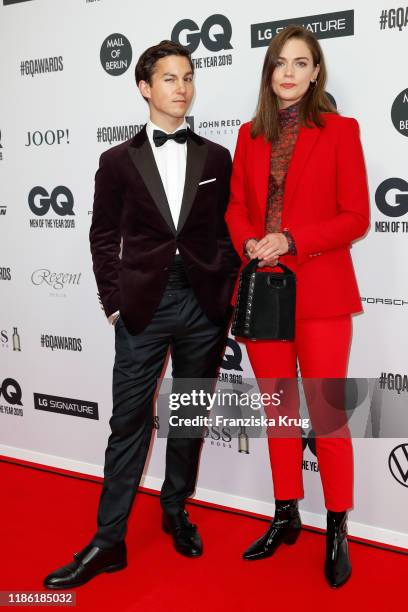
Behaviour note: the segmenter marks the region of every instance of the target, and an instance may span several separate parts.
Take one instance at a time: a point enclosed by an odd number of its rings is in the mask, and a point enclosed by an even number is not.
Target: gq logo
[[[22,393],[21,388],[16,380],[9,378],[5,378],[0,388],[0,397],[2,396],[7,403],[11,405],[22,405]]]
[[[61,216],[74,215],[73,209],[74,199],[71,191],[66,187],[62,186],[58,186],[53,189],[50,195],[45,188],[36,185],[30,192],[28,198],[28,203],[31,210],[36,216],[46,216],[51,206],[55,213]]]
[[[408,212],[408,182],[400,178],[395,177],[384,180],[378,187],[375,194],[375,201],[378,209],[385,215],[392,217],[400,217],[404,215]],[[399,193],[394,194],[393,203],[390,203],[387,199],[389,192],[394,190]]]
[[[171,34],[171,40],[185,46],[192,54],[196,50],[201,42],[207,50],[214,52],[233,48],[230,43],[232,34],[232,29],[230,21],[223,15],[219,14],[215,14],[208,17],[203,24],[201,30],[195,21],[189,19],[185,19],[180,21],[175,25]],[[183,37],[183,41],[179,38],[183,32],[189,32]]]

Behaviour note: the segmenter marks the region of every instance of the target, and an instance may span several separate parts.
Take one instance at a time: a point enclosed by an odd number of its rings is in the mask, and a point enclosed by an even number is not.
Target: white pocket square
[[[216,178],[210,178],[212,179],[205,180],[199,183],[199,186],[202,185],[213,182],[217,180]]]

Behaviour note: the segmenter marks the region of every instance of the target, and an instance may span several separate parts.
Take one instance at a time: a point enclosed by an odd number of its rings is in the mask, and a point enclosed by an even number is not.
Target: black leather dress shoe
[[[44,580],[44,586],[50,589],[67,589],[81,586],[99,574],[106,572],[112,572],[124,569],[127,565],[126,545],[124,541],[111,548],[107,549],[102,549],[96,546],[90,544],[78,553],[74,553],[74,561],[50,574]]]
[[[201,539],[196,526],[188,520],[188,514],[186,510],[181,510],[178,514],[174,515],[163,513],[162,523],[162,527],[165,532],[172,535],[175,549],[181,554],[188,557],[197,557],[201,555],[203,551],[203,547]]]
[[[244,552],[243,557],[246,560],[257,560],[270,557],[282,542],[286,544],[294,544],[298,538],[301,528],[301,522],[298,510],[297,500],[276,500],[276,509],[274,518],[269,528],[263,536],[257,540]]]
[[[328,511],[327,516],[326,550],[325,573],[326,578],[330,586],[335,587],[341,586],[347,581],[351,574],[351,566],[348,553],[347,530],[347,512],[336,512]]]

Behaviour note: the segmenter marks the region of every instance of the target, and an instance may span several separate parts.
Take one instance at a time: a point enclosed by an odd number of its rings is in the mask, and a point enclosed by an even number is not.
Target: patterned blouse
[[[265,227],[266,233],[281,232],[281,219],[283,206],[286,178],[293,151],[295,146],[299,131],[299,102],[279,111],[279,120],[281,129],[279,138],[276,143],[271,146],[270,171],[268,186],[266,214]],[[296,251],[294,243],[291,244],[291,237],[289,233],[288,239],[290,248],[288,253],[295,253]]]

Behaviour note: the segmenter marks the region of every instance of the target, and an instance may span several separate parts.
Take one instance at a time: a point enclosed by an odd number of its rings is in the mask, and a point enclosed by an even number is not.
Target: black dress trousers
[[[150,324],[139,334],[131,336],[120,317],[115,326],[115,361],[113,371],[113,410],[110,422],[111,432],[105,454],[104,481],[98,509],[97,530],[92,541],[92,545],[107,548],[125,539],[127,521],[142,474],[150,443],[153,426],[153,402],[157,384],[170,346],[174,379],[200,378],[213,380],[217,377],[227,336],[228,321],[219,327],[210,321],[200,307],[191,288],[175,289],[167,287]],[[194,492],[203,437],[181,438],[169,436],[167,440],[165,477],[160,496],[161,506],[166,513],[173,514],[183,508],[185,499]]]

